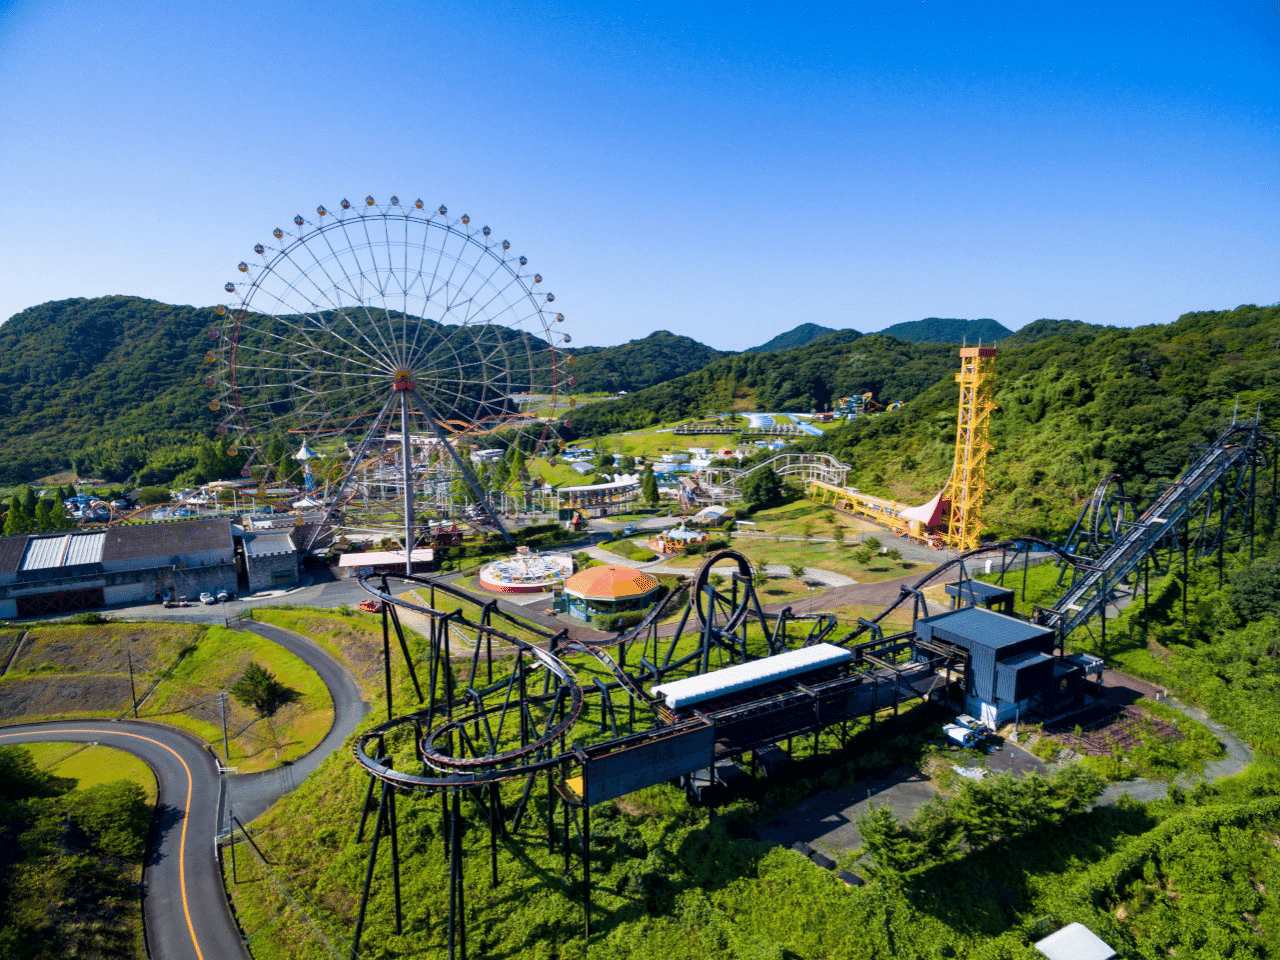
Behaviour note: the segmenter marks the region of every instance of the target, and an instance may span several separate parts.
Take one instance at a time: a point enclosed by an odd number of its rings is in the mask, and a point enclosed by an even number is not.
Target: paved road
[[[149,954],[160,960],[222,960],[248,957],[227,906],[222,881],[212,846],[219,815],[219,774],[213,757],[193,738],[174,728],[138,721],[87,720],[50,722],[7,727],[0,730],[0,744],[43,741],[95,742],[129,752],[141,758],[155,772],[158,783],[158,804],[144,870],[143,906]]]
[[[228,777],[227,803],[221,805],[218,765],[209,752],[190,736],[174,728],[144,722],[98,720],[20,725],[0,729],[0,744],[39,741],[96,742],[128,751],[142,759],[156,774],[159,790],[152,840],[144,869],[144,911],[149,955],[160,960],[223,960],[247,957],[238,930],[229,913],[219,867],[214,854],[214,837],[229,826],[231,810],[243,822],[251,821],[307,777],[331,752],[340,747],[369,709],[354,681],[328,653],[299,635],[268,624],[246,623],[244,627],[288,649],[315,669],[328,688],[334,704],[334,724],[319,745],[298,761],[267,772]]]
[[[241,626],[289,650],[314,669],[326,685],[333,701],[334,721],[327,735],[316,748],[295,762],[261,773],[234,776],[229,778],[228,798],[237,818],[246,823],[259,815],[313,772],[328,755],[341,746],[370,708],[369,704],[362,700],[359,688],[343,667],[320,647],[296,633],[265,623],[245,622]],[[224,826],[229,826],[229,815],[224,820]]]

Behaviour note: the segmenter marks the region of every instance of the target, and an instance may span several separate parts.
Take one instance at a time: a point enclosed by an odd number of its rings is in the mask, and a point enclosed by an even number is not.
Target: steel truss
[[[906,636],[874,639],[855,648],[852,666],[820,681],[768,690],[756,700],[731,704],[708,715],[677,716],[645,692],[646,685],[767,656],[832,636],[838,622],[830,615],[800,616],[789,608],[767,617],[755,592],[749,561],[731,550],[708,557],[696,576],[679,584],[632,630],[604,640],[585,640],[531,625],[482,600],[476,613],[445,609],[451,600],[477,601],[477,597],[433,579],[397,573],[359,581],[366,591],[383,602],[385,721],[358,737],[352,751],[369,778],[356,836],[371,843],[351,951],[356,957],[383,837],[390,838],[396,931],[404,929],[400,896],[397,795],[440,796],[439,828],[449,863],[450,906],[444,929],[450,958],[467,956],[462,842],[469,821],[489,824],[490,883],[498,885],[497,846],[539,806],[543,809],[549,852],[561,844],[567,875],[581,866],[585,924],[590,933],[590,805],[615,795],[603,773],[621,770],[633,789],[688,771],[656,772],[644,759],[695,741],[705,745],[707,763],[741,757],[771,744],[840,724],[887,709],[947,687],[962,662],[957,651],[921,647]],[[392,681],[393,651],[397,645],[417,701],[417,710],[397,714]],[[420,640],[405,631],[405,617],[424,618],[426,635]],[[585,682],[568,662],[571,657],[596,668]],[[392,585],[417,587],[418,599],[394,593]],[[502,785],[520,782],[519,792],[502,797]]]

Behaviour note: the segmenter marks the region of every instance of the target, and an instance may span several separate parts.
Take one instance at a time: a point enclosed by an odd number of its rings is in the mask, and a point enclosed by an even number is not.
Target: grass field
[[[770,564],[798,565],[842,574],[858,582],[867,583],[893,579],[910,574],[924,574],[930,566],[907,561],[892,561],[880,555],[874,556],[865,564],[859,563],[853,555],[853,548],[839,547],[830,542],[775,540],[765,537],[733,537],[730,547],[747,557],[753,565]],[[673,570],[688,570],[700,566],[705,558],[701,556],[678,556],[665,565]]]
[[[104,746],[65,742],[37,742],[23,745],[32,755],[40,769],[55,776],[76,780],[76,789],[84,789],[104,783],[126,780],[136,783],[143,789],[149,803],[154,804],[157,798],[157,786],[154,774],[143,761],[127,752]]]
[[[815,504],[805,499],[780,506],[759,510],[748,519],[755,524],[755,532],[773,535],[829,538],[833,536],[833,527],[838,526],[845,531],[846,538],[851,540],[855,535],[866,533],[874,535],[888,544],[892,538],[892,534],[868,520],[842,513],[829,506]]]
[[[257,662],[297,695],[270,716],[262,718],[230,697],[227,704],[227,723],[230,740],[230,762],[243,773],[261,770],[299,758],[319,744],[333,723],[333,702],[321,678],[305,662],[281,647],[251,633],[212,627],[202,636],[199,643],[157,687],[153,695],[145,701],[138,714],[189,730],[222,753],[221,713],[215,695],[230,688],[250,662]]]

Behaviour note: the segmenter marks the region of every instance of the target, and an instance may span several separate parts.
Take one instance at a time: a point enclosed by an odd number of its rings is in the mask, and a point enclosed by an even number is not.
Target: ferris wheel
[[[550,440],[550,418],[533,415],[540,406],[554,410],[562,380],[563,315],[552,308],[555,297],[506,239],[496,240],[489,226],[475,226],[467,215],[451,219],[445,206],[428,211],[421,200],[403,204],[395,195],[382,204],[370,196],[355,205],[344,199],[336,211],[317,206],[313,219],[296,215],[289,230],[277,226],[270,241],[253,246],[254,257],[238,263],[241,278],[224,286],[235,301],[215,308],[225,321],[209,333],[217,342],[209,357],[220,364],[206,383],[219,390],[210,407],[223,416],[217,432],[230,435],[232,449],[249,455],[241,475],[304,496],[323,524],[400,532],[409,551],[432,520],[460,520],[502,530],[495,499],[513,478],[486,465],[516,446],[528,458]]]

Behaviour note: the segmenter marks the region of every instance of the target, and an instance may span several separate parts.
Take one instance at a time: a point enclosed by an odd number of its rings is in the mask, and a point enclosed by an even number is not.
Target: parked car
[[[232,598],[228,591],[223,589],[218,592],[217,597],[218,602],[226,602]]]
[[[212,593],[206,591],[201,593],[200,600],[203,604],[210,605],[216,604],[216,599]]]
[[[370,599],[362,602],[358,605],[358,609],[371,613],[380,613],[382,610],[382,603],[377,600]]]

